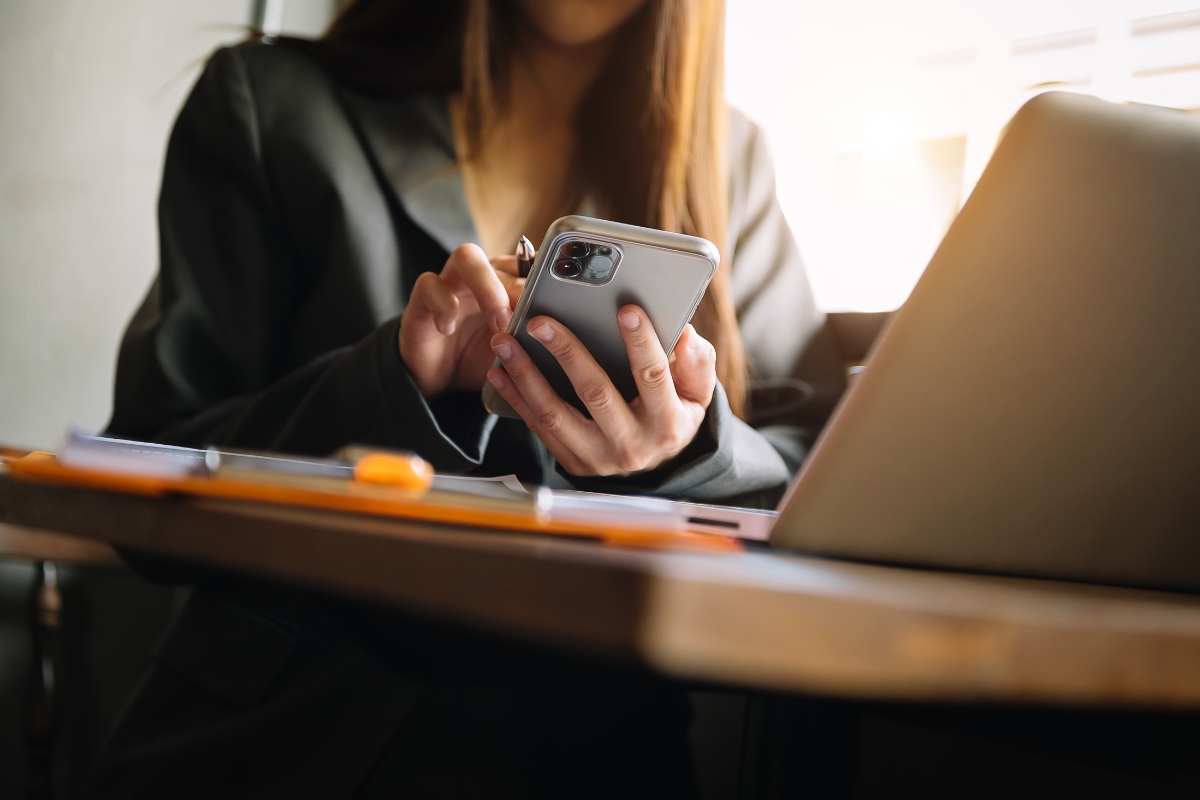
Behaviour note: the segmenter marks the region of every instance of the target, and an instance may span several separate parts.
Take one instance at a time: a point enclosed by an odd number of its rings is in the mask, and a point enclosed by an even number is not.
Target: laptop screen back
[[[1013,118],[988,167],[905,306],[896,314],[784,500],[771,542],[780,547],[853,559],[1200,591],[1200,121],[1182,112],[1143,106],[1118,106],[1078,95],[1051,93],[1034,98]]]

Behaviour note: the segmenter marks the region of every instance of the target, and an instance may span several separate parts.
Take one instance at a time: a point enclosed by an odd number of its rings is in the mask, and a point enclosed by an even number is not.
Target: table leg
[[[31,593],[30,625],[32,640],[32,656],[25,719],[25,739],[28,769],[26,791],[27,800],[49,800],[54,796],[51,771],[53,747],[56,729],[56,689],[55,652],[62,602],[55,563],[51,561],[38,561],[36,565],[34,581]]]

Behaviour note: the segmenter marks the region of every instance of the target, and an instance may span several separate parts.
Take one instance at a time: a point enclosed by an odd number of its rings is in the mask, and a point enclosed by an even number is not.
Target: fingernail
[[[497,332],[502,331],[507,329],[512,314],[507,310],[503,310],[494,315],[493,321],[494,329]]]
[[[489,374],[488,377],[489,381],[496,389],[501,390],[506,387],[507,383],[502,373],[497,371]]]
[[[622,326],[628,330],[636,330],[640,325],[641,320],[639,315],[635,312],[630,311],[619,315],[619,320]]]
[[[507,342],[500,342],[493,346],[494,351],[502,360],[506,361],[510,359],[513,355],[511,347]]]
[[[530,334],[541,342],[548,342],[554,337],[554,332],[551,325],[545,323],[538,327],[530,330],[529,331]]]

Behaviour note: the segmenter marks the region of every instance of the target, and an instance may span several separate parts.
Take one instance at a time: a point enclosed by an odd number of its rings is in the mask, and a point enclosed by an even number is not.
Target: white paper
[[[435,491],[503,499],[529,499],[529,493],[514,474],[495,477],[471,477],[444,475],[435,475],[432,488]]]
[[[686,518],[681,509],[681,504],[665,499],[640,496],[627,496],[571,491],[554,491],[542,486],[537,492],[536,499],[539,514],[552,521],[583,523],[592,525],[672,531],[686,530]]]

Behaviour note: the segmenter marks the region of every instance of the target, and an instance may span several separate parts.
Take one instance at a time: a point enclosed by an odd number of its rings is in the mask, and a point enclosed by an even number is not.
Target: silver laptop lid
[[[1073,94],[1049,93],[1033,99],[1014,117],[979,183],[908,300],[876,343],[865,371],[850,390],[784,501],[770,541],[780,547],[855,559],[1200,591],[1200,121],[1185,113],[1146,106],[1116,105]]]

